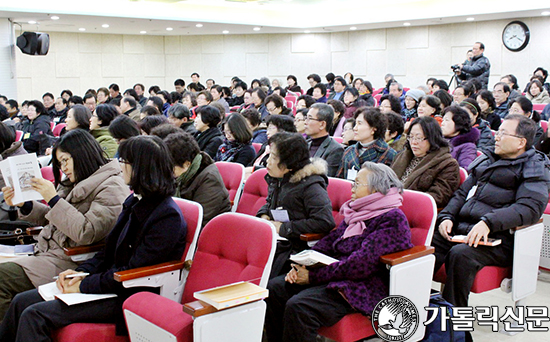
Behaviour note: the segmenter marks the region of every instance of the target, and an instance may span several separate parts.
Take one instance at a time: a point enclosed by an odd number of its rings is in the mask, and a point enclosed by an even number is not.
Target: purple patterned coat
[[[378,302],[389,295],[389,272],[384,264],[379,261],[380,256],[413,247],[409,225],[405,215],[400,209],[394,209],[386,213],[366,221],[366,228],[362,234],[342,239],[343,234],[347,226],[344,221],[334,230],[315,245],[313,249],[340,260],[339,262],[320,268],[309,270],[309,280],[312,285],[328,283],[328,288],[340,291],[352,306],[363,314],[370,315]]]
[[[450,138],[449,141],[451,149],[451,156],[458,161],[460,167],[467,169],[470,164],[477,156],[477,149],[476,144],[480,137],[480,132],[477,128],[473,127],[469,132],[461,134],[455,137]]]

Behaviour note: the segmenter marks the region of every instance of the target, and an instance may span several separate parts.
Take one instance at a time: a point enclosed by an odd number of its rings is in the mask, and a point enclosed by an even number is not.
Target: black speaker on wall
[[[49,52],[50,40],[49,34],[45,33],[37,32],[25,32],[17,38],[17,45],[24,54],[35,55],[45,55]]]

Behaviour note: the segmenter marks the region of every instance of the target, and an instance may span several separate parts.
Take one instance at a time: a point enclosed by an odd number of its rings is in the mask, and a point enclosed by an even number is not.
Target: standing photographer
[[[468,65],[464,64],[460,64],[451,67],[456,74],[458,79],[467,81],[476,78],[482,83],[483,89],[487,88],[489,78],[490,70],[490,63],[487,57],[483,56],[484,48],[484,44],[480,42],[476,42],[473,46],[472,50],[473,54],[472,61]]]

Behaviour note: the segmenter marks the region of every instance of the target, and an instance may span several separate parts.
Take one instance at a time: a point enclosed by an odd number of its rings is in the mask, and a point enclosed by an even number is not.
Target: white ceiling
[[[138,34],[143,31],[150,35],[189,35],[220,34],[227,29],[228,34],[328,32],[345,31],[354,26],[357,30],[401,26],[406,22],[414,26],[465,22],[469,17],[476,21],[540,16],[542,12],[550,12],[550,2],[546,0],[513,1],[497,0],[395,0],[388,1],[372,0],[255,0],[242,2],[242,0],[105,0],[22,0],[0,5],[0,16],[21,24],[22,30],[29,31],[62,32],[79,32],[80,27],[89,33]],[[52,16],[59,16],[59,20],[51,20]],[[108,23],[107,29],[101,26]],[[37,24],[28,24],[34,20]],[[204,25],[198,29],[197,24]],[[174,30],[167,31],[168,26]]]

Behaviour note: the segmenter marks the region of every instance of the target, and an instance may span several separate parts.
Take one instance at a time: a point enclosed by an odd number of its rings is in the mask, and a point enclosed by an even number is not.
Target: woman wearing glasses
[[[124,183],[121,169],[117,161],[110,161],[106,159],[99,144],[87,131],[76,129],[67,132],[55,145],[52,155],[53,168],[57,190],[51,182],[41,178],[32,178],[33,189],[42,195],[47,204],[37,201],[13,204],[12,199],[14,194],[12,189],[6,186],[2,189],[6,202],[10,205],[19,206],[19,218],[44,227],[38,236],[34,251],[34,255],[20,258],[12,262],[0,264],[0,317],[3,317],[12,299],[17,293],[32,289],[38,286],[52,281],[52,277],[64,270],[78,266],[64,253],[63,248],[96,243],[102,241],[113,227],[122,208],[122,203],[129,193],[128,187]],[[61,180],[60,171],[66,176]]]
[[[321,326],[332,326],[348,313],[357,312],[370,315],[378,302],[389,294],[387,283],[389,273],[384,264],[379,261],[382,255],[400,251],[412,247],[410,230],[406,217],[401,210],[403,185],[392,170],[386,165],[366,162],[356,176],[352,192],[352,199],[342,205],[340,212],[344,218],[340,225],[317,243],[312,249],[340,260],[324,267],[310,269],[296,264],[287,274],[272,279],[268,284],[269,296],[266,300],[267,305],[266,326],[268,341],[316,341],[317,331]]]
[[[460,182],[459,166],[457,161],[451,156],[448,141],[444,138],[439,124],[432,116],[418,117],[412,122],[407,133],[408,139],[404,151],[397,156],[391,167],[403,183],[406,189],[426,192],[434,198],[438,208],[445,207],[454,192],[458,189]]]

